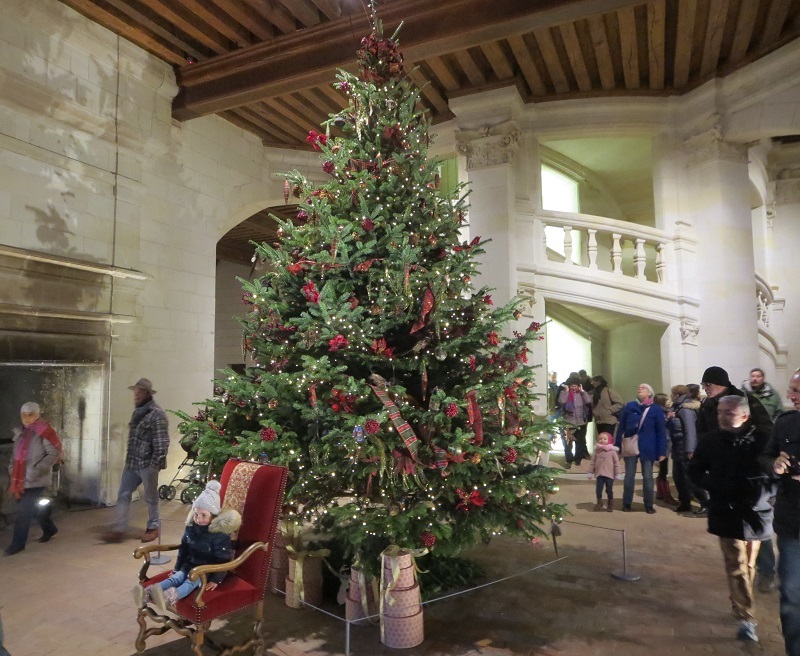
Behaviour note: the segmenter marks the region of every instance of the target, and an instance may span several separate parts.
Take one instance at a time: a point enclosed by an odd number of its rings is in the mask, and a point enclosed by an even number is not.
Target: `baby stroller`
[[[198,437],[197,433],[190,433],[181,438],[180,443],[187,455],[180,464],[174,476],[169,484],[159,486],[158,490],[159,498],[169,501],[175,498],[179,486],[183,486],[180,495],[181,502],[185,504],[192,504],[205,487],[209,474],[210,463],[202,462],[198,457],[197,445]]]

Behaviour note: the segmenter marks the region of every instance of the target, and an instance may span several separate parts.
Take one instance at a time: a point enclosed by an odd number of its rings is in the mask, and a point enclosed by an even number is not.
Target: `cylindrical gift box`
[[[271,558],[271,565],[277,569],[284,568],[288,568],[288,555],[286,550],[287,538],[281,533],[277,533],[275,537]]]
[[[285,580],[289,573],[288,554],[286,550],[287,537],[281,533],[276,533],[275,540],[270,562],[270,569],[268,573],[268,590],[273,591],[276,595],[285,591]]]
[[[394,588],[388,591],[384,591],[383,614],[387,617],[409,617],[415,615],[420,609],[420,597],[419,586],[415,583],[412,587],[406,588]]]
[[[387,585],[393,583],[397,587],[401,587],[405,588],[413,586],[415,582],[415,574],[413,564],[406,567],[401,567],[398,572],[397,579],[393,579],[394,574],[390,566],[384,563],[384,580]]]
[[[322,562],[321,558],[311,557],[306,557],[303,561],[302,571],[303,575],[303,601],[314,606],[318,606],[322,603],[323,593]],[[292,589],[294,589],[296,567],[297,559],[289,557],[289,573],[287,577],[287,604],[295,608],[300,606],[295,606],[289,603],[289,595],[288,582],[292,581]],[[296,603],[300,603],[299,599]]]
[[[278,594],[281,592],[285,591],[285,580],[288,574],[288,562],[285,568],[280,568],[270,567],[268,574],[268,590]]]
[[[356,621],[376,614],[376,603],[375,596],[372,585],[370,583],[371,579],[360,577],[361,569],[357,567],[351,568],[350,586],[346,600],[346,619],[357,625],[361,625],[368,624],[368,620]],[[364,606],[362,592],[360,583],[361,579],[365,582],[366,602],[366,609]]]
[[[420,606],[418,613],[409,617],[397,617],[383,616],[381,619],[381,627],[382,643],[389,647],[401,649],[414,647],[422,643],[424,639],[424,634],[423,611]]]

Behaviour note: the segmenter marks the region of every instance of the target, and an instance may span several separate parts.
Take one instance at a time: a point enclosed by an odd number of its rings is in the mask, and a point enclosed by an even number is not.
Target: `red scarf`
[[[55,430],[44,420],[39,419],[24,429],[18,440],[14,450],[14,458],[9,491],[15,498],[20,499],[23,493],[27,467],[27,458],[31,439],[36,435],[50,442],[58,449],[59,453],[63,455],[63,448]]]

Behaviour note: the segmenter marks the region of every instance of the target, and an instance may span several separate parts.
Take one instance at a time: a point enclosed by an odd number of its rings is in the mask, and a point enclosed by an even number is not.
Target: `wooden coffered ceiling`
[[[400,39],[410,77],[424,87],[423,100],[436,123],[451,118],[449,98],[513,83],[527,102],[535,103],[570,98],[630,95],[668,95],[685,93],[713,77],[726,75],[800,36],[800,0],[376,0],[388,35],[403,21]],[[184,120],[215,113],[260,137],[267,146],[304,149],[307,132],[347,105],[344,97],[331,87],[337,67],[353,70],[360,39],[370,31],[366,0],[61,0],[66,4],[176,67],[180,90],[172,108],[175,119]]]
[[[527,103],[609,96],[665,96],[682,94],[717,76],[724,76],[800,37],[800,0],[375,0],[388,36],[403,21],[399,37],[409,76],[423,88],[422,100],[436,124],[454,117],[448,105],[451,98],[513,83]],[[61,0],[69,6],[174,66],[180,90],[173,104],[173,117],[181,121],[215,113],[261,138],[266,146],[305,149],[307,132],[348,105],[345,98],[332,86],[337,68],[353,71],[360,39],[370,31],[368,0]],[[275,240],[275,225],[267,214],[285,212],[286,208],[268,208],[231,231],[219,242],[218,257],[247,263],[254,251],[248,241]]]

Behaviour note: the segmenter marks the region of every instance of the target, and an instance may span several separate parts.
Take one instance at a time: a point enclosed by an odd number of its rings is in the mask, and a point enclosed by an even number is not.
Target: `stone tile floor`
[[[706,520],[676,515],[661,504],[656,515],[645,515],[638,491],[633,513],[594,513],[594,483],[586,479],[585,466],[561,474],[557,499],[571,509],[558,542],[558,557],[549,541],[535,547],[523,541],[500,538],[472,550],[469,556],[485,566],[490,581],[539,567],[529,573],[455,597],[425,606],[426,641],[418,647],[401,652],[413,656],[523,656],[619,656],[783,654],[778,617],[777,593],[757,595],[760,642],[744,644],[735,640],[735,622],[731,616],[721,554],[716,539],[706,533]],[[54,513],[60,532],[49,544],[38,544],[38,528],[33,528],[27,549],[16,556],[0,558],[0,610],[5,628],[6,644],[12,656],[128,656],[136,653],[133,644],[138,629],[130,593],[140,563],[131,557],[136,539],[112,546],[98,541],[98,530],[110,519],[112,508],[72,509]],[[311,610],[287,609],[281,598],[269,596],[265,635],[272,656],[316,656],[345,654],[345,624]],[[361,656],[398,653],[380,644],[378,627],[352,627],[350,654]],[[148,639],[147,656],[190,656],[189,642],[172,634]],[[162,503],[165,543],[179,538],[188,507],[176,501]],[[220,642],[249,629],[249,614],[212,626]],[[622,569],[622,529],[627,541],[628,570],[642,576],[636,583],[614,579],[610,572]],[[146,510],[141,502],[134,503],[133,519],[143,527]],[[4,549],[10,538],[10,529],[1,528],[0,545]],[[330,604],[326,609],[343,617],[343,608]]]

